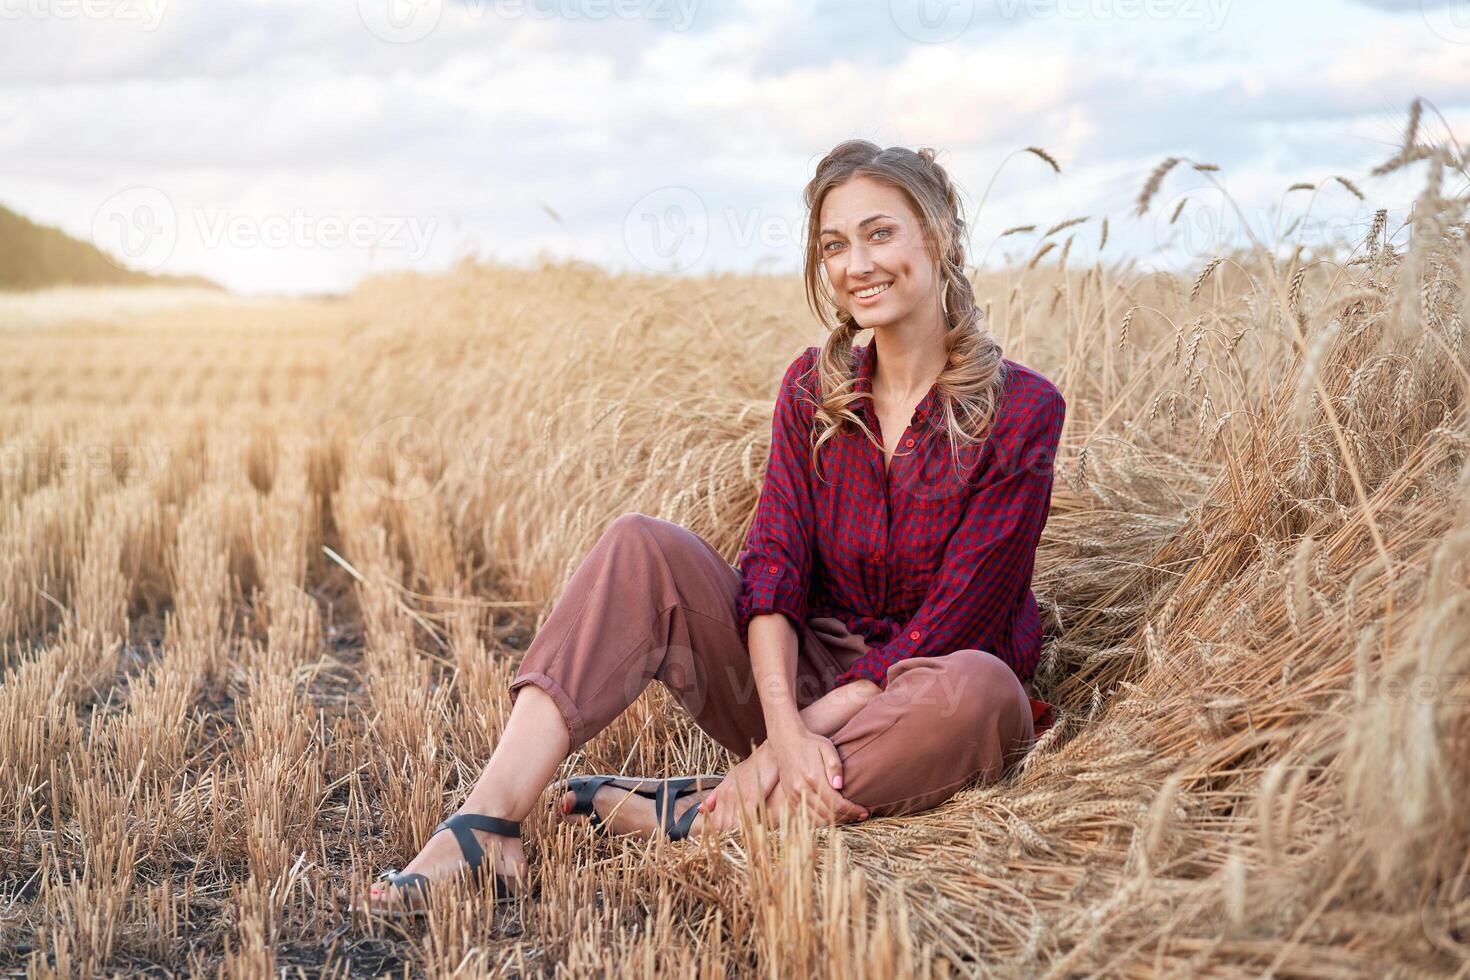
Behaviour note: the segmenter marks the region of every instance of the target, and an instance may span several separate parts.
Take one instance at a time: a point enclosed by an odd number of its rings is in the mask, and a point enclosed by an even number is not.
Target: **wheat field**
[[[1186,276],[1138,271],[1134,262],[1068,264],[1069,236],[1107,235],[1098,217],[1045,234],[1032,261],[974,278],[1006,355],[1042,370],[1068,397],[1068,427],[1034,583],[1047,629],[1038,693],[1061,706],[1060,722],[1010,776],[922,814],[835,828],[749,826],[720,840],[650,843],[597,836],[541,807],[524,824],[540,900],[497,910],[474,891],[441,889],[422,925],[372,923],[347,908],[380,870],[403,865],[479,774],[507,714],[506,682],[561,586],[613,517],[634,510],[687,525],[734,560],[759,492],[776,381],[795,352],[823,338],[803,304],[798,277],[615,275],[577,262],[518,269],[466,262],[444,276],[381,275],[341,300],[242,300],[163,290],[64,291],[0,301],[0,965],[8,975],[436,976],[1466,976],[1470,967],[1470,471],[1467,224],[1463,156],[1418,140],[1414,124],[1386,170],[1423,166],[1411,228],[1374,227],[1342,252],[1243,249],[1214,257]],[[731,762],[656,685],[564,768],[663,775],[720,770]],[[1142,183],[1141,209],[1188,160],[1169,160]]]

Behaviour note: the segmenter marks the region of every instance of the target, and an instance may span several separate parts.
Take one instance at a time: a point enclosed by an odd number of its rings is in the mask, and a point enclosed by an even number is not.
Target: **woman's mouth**
[[[891,287],[892,283],[888,282],[851,291],[852,295],[857,303],[864,306],[873,304]]]

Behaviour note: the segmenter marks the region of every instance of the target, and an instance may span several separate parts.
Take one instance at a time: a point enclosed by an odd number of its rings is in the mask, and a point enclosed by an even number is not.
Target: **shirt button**
[[[768,565],[768,571],[771,573],[775,573],[779,570],[777,565]]]
[[[910,632],[909,637],[912,640],[919,640],[921,635],[920,631],[915,630]]]
[[[904,444],[908,447],[913,447],[915,444],[915,440],[912,438],[907,438]]]
[[[874,552],[871,556],[872,561],[876,562],[880,562],[883,560],[883,556],[881,552]]]

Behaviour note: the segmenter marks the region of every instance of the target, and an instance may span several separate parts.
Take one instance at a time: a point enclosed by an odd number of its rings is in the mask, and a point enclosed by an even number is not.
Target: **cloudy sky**
[[[1366,174],[1396,148],[1412,98],[1425,97],[1427,134],[1470,139],[1470,0],[538,0],[0,0],[0,204],[108,248],[140,269],[205,275],[249,293],[343,290],[373,270],[442,268],[466,253],[520,264],[542,255],[583,258],[618,268],[795,270],[800,263],[801,191],[820,155],[843,138],[937,148],[971,204],[972,260],[994,263],[1035,248],[1036,235],[995,239],[1004,228],[1086,215],[1071,254],[1092,254],[1098,217],[1110,216],[1108,256],[1137,255],[1145,265],[1190,264],[1228,237],[1266,237],[1307,210],[1304,238],[1361,237],[1376,206],[1404,213],[1420,172],[1380,179]],[[1176,167],[1148,215],[1131,215],[1147,172],[1170,154],[1220,165],[1214,176]],[[1019,149],[1042,146],[1063,166],[1061,175]],[[1318,193],[1282,193],[1298,180],[1321,183]],[[1360,203],[1332,175],[1354,180],[1369,200]]]

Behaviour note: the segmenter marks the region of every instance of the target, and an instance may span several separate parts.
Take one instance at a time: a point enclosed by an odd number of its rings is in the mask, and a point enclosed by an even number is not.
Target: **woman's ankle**
[[[516,801],[508,799],[502,794],[491,792],[477,794],[472,792],[461,805],[458,812],[475,813],[499,818],[519,823],[528,815],[531,807],[517,805]]]

